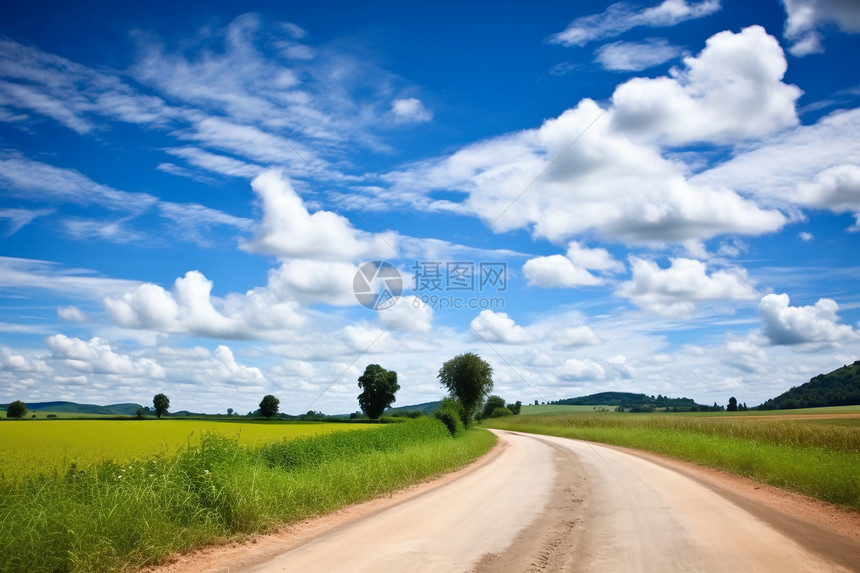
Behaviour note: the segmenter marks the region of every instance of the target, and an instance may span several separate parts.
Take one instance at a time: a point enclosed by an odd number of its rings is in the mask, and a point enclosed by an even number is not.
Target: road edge
[[[497,440],[490,450],[478,458],[459,468],[431,476],[409,486],[367,501],[352,505],[327,513],[286,524],[269,533],[248,535],[200,547],[186,553],[173,555],[160,565],[148,566],[133,570],[134,573],[234,573],[259,565],[312,540],[349,526],[358,521],[396,506],[441,487],[474,471],[487,464],[501,454],[508,444],[496,434]]]

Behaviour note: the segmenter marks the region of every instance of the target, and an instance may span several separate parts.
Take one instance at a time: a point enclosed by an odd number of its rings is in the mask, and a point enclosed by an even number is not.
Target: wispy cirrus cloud
[[[172,155],[183,159],[193,166],[201,168],[211,172],[232,177],[251,178],[259,174],[262,169],[259,165],[249,163],[227,156],[210,152],[196,147],[185,146],[177,148],[169,148],[165,151]]]
[[[591,41],[614,37],[636,27],[664,27],[673,26],[685,21],[704,17],[713,14],[721,8],[720,0],[703,0],[699,2],[689,2],[685,0],[665,0],[658,5],[648,8],[635,7],[625,2],[613,3],[604,12],[580,17],[571,22],[565,30],[550,37],[549,42],[570,46],[582,46]]]
[[[250,221],[197,204],[181,204],[161,200],[149,193],[123,191],[94,181],[74,169],[62,168],[11,154],[0,158],[0,180],[4,185],[7,196],[39,201],[43,205],[59,205],[70,203],[97,210],[106,209],[112,213],[108,218],[99,213],[99,217],[63,216],[61,225],[69,235],[77,239],[98,238],[109,241],[127,243],[142,240],[149,236],[147,232],[134,228],[134,222],[139,216],[157,209],[161,216],[172,222],[172,228],[179,237],[203,245],[209,243],[201,234],[215,226],[224,225],[241,231],[250,227]],[[0,211],[0,218],[8,217],[18,229],[36,217],[51,215],[54,210],[42,208],[37,210],[16,209]]]
[[[8,221],[7,229],[3,235],[8,237],[13,235],[37,218],[51,214],[54,210],[48,209],[3,208],[0,208],[0,220],[4,219]]]
[[[84,205],[94,205],[115,211],[142,212],[153,206],[158,200],[154,195],[122,191],[93,181],[76,170],[58,167],[23,157],[17,154],[6,154],[6,157],[0,155],[0,181],[4,183],[7,194],[30,200],[37,199],[44,202],[60,202]]]
[[[397,96],[405,91],[415,92],[403,79],[356,55],[352,46],[329,45],[321,47],[308,46],[294,23],[268,23],[255,13],[242,14],[221,29],[209,29],[185,43],[182,49],[171,50],[157,36],[138,33],[140,51],[128,72],[113,72],[94,68],[9,40],[0,40],[0,120],[23,127],[47,117],[86,137],[114,129],[112,122],[132,123],[161,131],[181,142],[193,141],[198,150],[191,152],[188,145],[178,147],[186,166],[164,161],[157,165],[164,172],[205,181],[205,172],[252,178],[254,169],[235,162],[282,166],[301,176],[324,172],[332,178],[340,175],[335,167],[355,145],[379,151],[391,151],[384,135],[391,130],[428,121],[433,115],[419,98]],[[222,151],[232,157],[212,157]]]
[[[0,40],[0,106],[48,117],[81,135],[105,127],[104,118],[145,125],[168,124],[179,112],[169,106],[159,97],[140,93],[117,76],[82,65],[62,57],[40,51],[36,48],[25,46],[12,40]]]
[[[595,60],[608,70],[615,71],[641,71],[664,63],[684,55],[685,51],[682,47],[673,45],[663,38],[653,38],[640,42],[615,42],[601,46],[597,51]]]
[[[101,300],[104,296],[118,295],[138,286],[140,281],[113,278],[103,276],[91,270],[67,268],[56,262],[20,258],[0,257],[0,287],[16,292],[34,289],[85,300]]]

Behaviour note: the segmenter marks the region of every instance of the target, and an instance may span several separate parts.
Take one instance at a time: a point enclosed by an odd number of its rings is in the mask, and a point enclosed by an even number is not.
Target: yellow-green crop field
[[[105,461],[120,463],[161,454],[170,454],[187,445],[198,445],[203,434],[212,433],[237,438],[241,444],[253,446],[267,443],[336,432],[357,430],[372,431],[379,426],[364,424],[305,422],[247,422],[192,420],[58,420],[26,420],[0,423],[0,457],[3,461],[0,471],[0,478],[11,478],[42,473],[48,475],[65,470],[73,463],[80,467],[92,466]]]
[[[452,433],[444,423],[430,416],[402,422],[376,425],[356,424],[224,422],[193,420],[127,421],[103,420],[0,422],[0,459],[6,466],[6,450],[14,444],[16,455],[27,457],[26,446],[49,467],[71,451],[88,463],[64,471],[0,479],[0,573],[81,573],[133,571],[160,563],[176,553],[254,533],[269,532],[281,525],[377,497],[466,464],[487,451],[497,440],[493,434],[476,428]],[[98,460],[106,455],[129,457],[125,463]],[[16,444],[8,439],[13,432],[20,438]],[[93,443],[89,452],[79,449]]]

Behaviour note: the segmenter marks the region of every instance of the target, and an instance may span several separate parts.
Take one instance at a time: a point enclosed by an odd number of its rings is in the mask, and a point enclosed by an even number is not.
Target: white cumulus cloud
[[[596,275],[589,271],[612,272],[620,272],[624,270],[624,265],[612,257],[608,250],[601,248],[590,248],[576,241],[572,241],[569,245],[566,255],[553,255],[533,258],[524,263],[523,272],[528,280],[529,284],[546,288],[559,287],[593,286],[603,284],[605,279]]]
[[[598,363],[589,359],[582,360],[574,358],[566,360],[564,364],[557,369],[557,374],[560,379],[570,381],[591,381],[602,380],[606,378],[606,370]]]
[[[591,286],[603,284],[604,280],[592,274],[584,268],[578,267],[567,257],[558,254],[548,256],[538,257],[528,260],[523,267],[523,273],[528,280],[528,284],[545,288],[560,287],[567,288],[581,286]]]
[[[416,98],[403,98],[397,99],[392,102],[391,110],[395,117],[395,120],[399,122],[406,122],[419,123],[428,121],[432,118],[432,114],[424,105],[422,101]]]
[[[727,31],[713,36],[699,56],[684,59],[684,67],[667,77],[633,79],[619,86],[606,110],[588,98],[538,127],[477,142],[444,157],[423,161],[383,177],[390,184],[383,196],[393,205],[477,215],[497,232],[526,228],[536,237],[561,242],[590,231],[600,238],[632,244],[693,244],[723,234],[755,236],[780,230],[789,219],[771,203],[755,202],[755,192],[743,187],[752,196],[742,195],[727,181],[718,177],[691,177],[682,157],[669,154],[665,146],[691,142],[736,143],[751,137],[763,137],[798,124],[794,104],[801,91],[781,81],[786,65],[779,43],[756,25],[736,34]],[[575,272],[559,258],[532,264],[529,270],[551,284],[594,282],[587,275]],[[435,190],[464,193],[464,202],[431,198]]]
[[[813,181],[799,184],[796,193],[797,201],[805,205],[829,209],[836,213],[852,212],[860,223],[860,165],[854,164],[843,164],[827,168],[819,173]]]
[[[504,312],[496,312],[489,310],[482,310],[480,314],[474,319],[470,323],[471,330],[482,339],[488,342],[497,342],[505,344],[525,344],[535,340],[522,326],[520,326]]]
[[[813,306],[804,306],[796,307],[790,306],[790,297],[786,294],[768,294],[761,299],[759,310],[764,326],[762,333],[772,345],[787,345],[817,343],[831,344],[854,339],[859,336],[850,325],[838,324],[838,305],[834,300],[826,298],[819,299]]]
[[[262,203],[263,216],[253,238],[242,245],[248,251],[275,255],[288,258],[310,258],[354,260],[364,257],[389,258],[395,254],[396,235],[392,233],[375,234],[355,229],[348,219],[334,212],[322,210],[310,213],[301,198],[281,172],[276,170],[267,170],[252,181],[252,187]]]
[[[549,341],[553,342],[556,347],[561,348],[571,348],[587,346],[598,345],[604,342],[594,332],[591,328],[585,325],[559,328],[549,332],[547,337]]]
[[[399,298],[396,304],[379,312],[379,320],[389,328],[409,332],[426,332],[431,330],[433,325],[433,309],[431,305],[425,303],[419,298],[415,296],[404,296]]]
[[[831,24],[835,24],[843,32],[853,33],[860,32],[860,5],[854,0],[782,0],[787,13],[787,18],[785,26],[785,36],[792,44],[790,50],[793,55],[800,57],[824,51],[821,34],[822,29]]]
[[[738,268],[723,269],[708,273],[706,264],[698,260],[683,258],[672,259],[669,268],[661,268],[654,262],[631,256],[632,279],[622,284],[617,290],[617,294],[627,298],[636,305],[645,310],[669,317],[688,316],[693,314],[697,303],[706,302],[756,299],[758,295],[746,270]]]
[[[114,374],[139,377],[161,378],[165,376],[163,368],[154,360],[150,358],[137,358],[115,352],[108,341],[95,336],[88,341],[77,338],[70,338],[60,333],[47,338],[46,343],[52,354],[53,358],[62,361],[76,371],[100,374]]]
[[[69,305],[71,306],[64,306],[58,307],[57,312],[59,318],[66,321],[82,323],[87,320],[86,314],[78,307]]]
[[[707,40],[706,46],[698,56],[685,58],[683,68],[674,69],[668,77],[631,79],[617,88],[612,97],[615,113],[613,121],[620,130],[652,137],[656,136],[673,145],[701,142],[729,143],[738,140],[762,136],[798,124],[795,105],[802,92],[798,87],[781,82],[788,66],[778,41],[759,26],[751,26],[738,33],[728,31],[720,32]]]
[[[120,326],[128,328],[147,329],[172,333],[185,333],[216,338],[251,339],[273,337],[279,332],[294,330],[305,323],[306,318],[300,314],[298,304],[292,299],[280,299],[272,289],[264,287],[253,288],[244,294],[230,293],[223,299],[211,296],[213,283],[198,271],[189,271],[184,277],[176,279],[172,292],[152,283],[146,283],[126,293],[119,298],[107,297],[104,304],[111,318]]]

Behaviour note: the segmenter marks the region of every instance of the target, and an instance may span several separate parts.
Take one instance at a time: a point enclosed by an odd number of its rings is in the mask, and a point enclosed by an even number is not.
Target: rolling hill
[[[860,405],[860,359],[849,365],[845,365],[827,374],[820,374],[809,381],[761,404],[758,409],[765,410],[806,408],[827,406]]]
[[[408,412],[412,412],[417,410],[422,412],[423,414],[428,415],[432,414],[438,408],[442,401],[432,401],[434,402],[429,402],[390,408],[383,413],[387,416],[392,416]]]
[[[134,403],[125,403],[108,405],[104,406],[91,404],[83,404],[66,401],[51,401],[47,402],[41,402],[25,403],[29,412],[52,412],[68,414],[77,414],[119,416],[134,416],[137,410],[141,405]],[[9,404],[0,404],[0,409],[5,410]]]
[[[690,410],[697,410],[710,407],[697,404],[692,398],[671,398],[661,395],[657,396],[625,392],[602,392],[596,394],[553,401],[548,403],[555,405],[613,406],[619,406],[625,408],[672,408]]]

